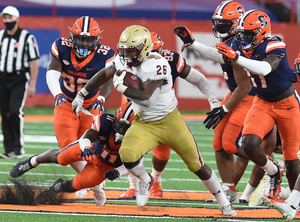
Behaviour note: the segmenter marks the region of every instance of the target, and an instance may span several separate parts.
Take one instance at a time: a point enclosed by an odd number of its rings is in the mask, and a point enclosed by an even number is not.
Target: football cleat
[[[64,181],[64,180],[60,178],[57,178],[51,186],[45,190],[39,193],[36,197],[36,202],[39,204],[43,204],[49,201],[56,195],[62,191],[62,189],[61,191],[62,186],[56,186],[57,184],[65,182]]]
[[[248,203],[248,201],[244,199],[239,199],[239,203]]]
[[[154,182],[154,177],[153,179],[152,175],[148,174],[150,177],[150,182],[145,182],[139,181],[139,191],[137,192],[136,197],[137,206],[145,206],[147,203],[149,198],[150,190]]]
[[[132,198],[136,197],[136,192],[138,192],[134,189],[136,188],[129,188],[126,192],[121,195],[120,198],[129,198],[127,199]]]
[[[94,198],[95,202],[97,206],[104,206],[106,202],[106,196],[104,190],[103,191],[104,186],[101,184],[99,185],[98,185],[93,188]]]
[[[87,188],[85,189],[83,189],[76,191],[76,198],[81,199],[82,199],[88,195],[89,189]]]
[[[269,176],[267,175],[265,175],[261,180],[258,186],[250,197],[249,202],[249,206],[253,207],[258,206],[263,203],[263,198],[262,200],[263,195],[265,195],[267,189],[269,184]]]
[[[161,186],[162,185],[158,182],[154,182],[151,188],[150,193],[150,198],[158,198],[163,196],[163,192]]]
[[[222,206],[224,207],[219,208],[222,212],[223,215],[230,216],[236,216],[237,214],[235,210],[234,209],[231,204],[227,205]]]
[[[268,205],[268,207],[278,210],[287,221],[292,221],[295,216],[297,211],[294,207],[290,205],[285,202],[280,201],[270,198],[266,195],[264,195],[263,198],[264,202]]]
[[[284,172],[284,168],[280,166],[276,165],[278,169],[277,173],[273,175],[269,175],[270,179],[270,188],[269,197],[274,198],[272,199],[277,199],[279,195],[280,191],[281,190],[280,185]]]
[[[26,159],[22,161],[21,161],[14,166],[10,172],[10,176],[14,178],[22,176],[22,175],[33,168],[35,168],[31,165],[30,161],[33,156],[30,156],[32,157]]]

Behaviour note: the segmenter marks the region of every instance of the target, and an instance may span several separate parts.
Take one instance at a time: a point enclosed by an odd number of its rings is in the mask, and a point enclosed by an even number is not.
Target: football
[[[128,87],[130,88],[137,89],[141,90],[142,88],[142,80],[137,76],[132,73],[128,72],[126,72],[126,74],[124,78],[123,84]]]

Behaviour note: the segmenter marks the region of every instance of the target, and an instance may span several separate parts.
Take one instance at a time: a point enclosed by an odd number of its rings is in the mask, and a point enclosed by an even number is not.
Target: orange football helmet
[[[295,60],[295,64],[294,62],[295,68],[295,70],[298,75],[300,75],[300,53],[299,53],[297,58]]]
[[[115,113],[114,118],[114,128],[115,132],[120,133],[118,134],[124,135],[125,133],[131,125],[134,119],[134,113],[132,105],[132,102],[128,102],[126,103],[121,105]]]
[[[268,37],[271,35],[271,21],[269,17],[265,12],[257,10],[250,10],[245,13],[240,20],[238,28],[238,36],[241,41],[242,41],[242,45],[244,46],[244,50],[248,51],[254,48],[261,43]]]
[[[244,14],[245,10],[243,6],[239,3],[234,1],[223,1],[216,9],[213,16],[212,17],[212,21],[213,25],[212,26],[215,37],[219,38],[223,38],[234,35],[237,33],[237,28],[239,23],[240,17]]]
[[[152,51],[158,51],[156,52],[161,53],[162,49],[162,47],[164,43],[161,38],[158,34],[152,31],[151,32],[151,37],[153,45]]]
[[[73,43],[73,48],[76,53],[77,56],[81,58],[87,56],[93,52],[97,46],[99,40],[101,36],[100,35],[101,33],[100,28],[96,20],[91,17],[87,16],[84,16],[75,21],[71,29],[71,33],[70,33]]]

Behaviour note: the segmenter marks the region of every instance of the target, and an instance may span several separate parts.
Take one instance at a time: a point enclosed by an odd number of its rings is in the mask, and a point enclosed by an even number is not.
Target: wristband
[[[85,138],[81,139],[79,139],[79,142],[80,148],[83,152],[85,148],[88,147],[92,147],[91,142],[89,139]]]
[[[224,104],[223,106],[222,104],[223,109],[226,113],[229,112],[229,111]]]
[[[79,91],[79,95],[80,94],[84,97],[90,93],[84,88],[83,88]]]
[[[97,98],[99,100],[103,103],[105,103],[106,100],[104,96],[99,95]]]
[[[117,85],[116,90],[121,93],[124,94],[125,91],[128,87],[122,84],[118,84],[120,85]]]

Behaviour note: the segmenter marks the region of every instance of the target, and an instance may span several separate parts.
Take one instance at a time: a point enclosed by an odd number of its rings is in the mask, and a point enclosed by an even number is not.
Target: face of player
[[[252,43],[255,35],[255,33],[251,30],[247,31],[239,31],[239,33],[238,34],[241,41],[244,42],[243,45]]]
[[[233,24],[232,21],[223,19],[213,19],[213,29],[218,32],[222,34],[226,33],[230,31]]]
[[[125,122],[125,121],[120,120],[115,117],[114,119],[114,123],[113,127],[115,131],[115,142],[121,142],[124,136],[124,135],[128,129],[131,125],[130,124]]]
[[[94,50],[95,45],[96,37],[92,36],[78,35],[74,35],[73,39],[75,48],[78,50],[81,55],[86,56],[89,52]]]

